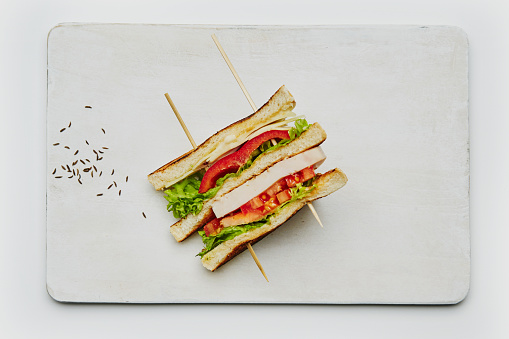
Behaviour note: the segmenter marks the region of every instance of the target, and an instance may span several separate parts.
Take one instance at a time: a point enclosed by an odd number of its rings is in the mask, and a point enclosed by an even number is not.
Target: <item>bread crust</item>
[[[214,271],[221,266],[246,249],[248,244],[255,243],[271,233],[295,214],[304,206],[309,202],[313,201],[326,196],[334,192],[344,186],[348,180],[344,172],[337,168],[317,177],[315,183],[317,186],[310,194],[302,199],[290,203],[275,215],[270,218],[269,223],[240,235],[219,245],[214,249],[203,256],[202,261],[203,266],[209,270]]]
[[[245,133],[249,133],[255,130],[260,126],[267,123],[279,115],[281,111],[293,109],[296,103],[293,96],[283,84],[276,92],[260,109],[246,117],[235,122],[217,132],[202,143],[196,148],[169,162],[148,175],[149,182],[158,190],[162,190],[183,179],[186,173],[193,168],[201,168],[207,165],[207,162],[201,163],[202,159],[214,151],[228,137],[232,135],[237,137]]]
[[[202,209],[197,215],[190,215],[178,221],[170,227],[170,232],[179,243],[184,240],[214,218],[212,206],[215,202],[223,196],[244,183],[258,175],[276,163],[310,149],[319,145],[326,140],[327,135],[323,129],[318,123],[314,123],[304,132],[297,138],[288,144],[276,150],[262,154],[255,161],[252,166],[247,169],[238,177],[227,179],[214,198],[204,201]]]

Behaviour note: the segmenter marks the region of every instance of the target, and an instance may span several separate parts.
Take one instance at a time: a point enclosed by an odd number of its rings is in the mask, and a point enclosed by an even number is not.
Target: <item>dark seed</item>
[[[98,196],[102,196],[104,194],[100,193],[98,194],[96,195]]]
[[[104,152],[100,150],[97,151],[102,154],[104,153]]]
[[[93,177],[93,173],[95,172],[91,171],[90,174],[91,172],[91,177]]]
[[[105,133],[106,133],[104,129],[102,127],[101,129],[105,135]]]
[[[146,216],[144,212],[142,212],[143,217],[146,218]]]
[[[128,176],[126,176],[126,182],[128,182]]]
[[[71,148],[68,146],[64,146],[64,148],[69,149]]]
[[[83,164],[87,164],[82,160],[80,158],[80,162],[82,162]]]
[[[90,168],[87,168],[83,169],[83,172],[89,172],[90,170]]]
[[[65,168],[62,164],[61,166],[64,171],[66,170],[66,166]]]
[[[121,194],[121,190],[119,190],[119,197]]]
[[[113,181],[113,183],[115,186],[116,188],[117,186],[117,185],[115,181]]]
[[[94,148],[93,152],[97,155],[97,152]]]
[[[84,159],[88,162],[90,162],[90,160],[88,159]]]
[[[115,174],[114,173],[114,170],[113,168],[111,175]]]
[[[72,178],[74,176],[70,176],[67,178]]]
[[[75,150],[77,151],[73,154],[76,155],[79,153],[79,150]]]
[[[69,165],[66,165],[68,173],[69,172],[71,172]]]
[[[62,132],[66,130],[66,128],[63,128],[59,131]]]
[[[75,166],[77,164],[78,160],[77,160],[73,162],[72,165],[73,166]]]
[[[93,167],[95,171],[96,173],[97,171],[97,169],[95,165],[93,165]]]
[[[56,172],[56,167],[52,173],[53,174],[57,173]]]
[[[97,160],[98,161],[102,160],[104,158],[102,157],[98,157]]]
[[[55,178],[62,178],[62,176],[55,176]]]
[[[107,189],[110,189],[113,185],[114,184],[110,184]]]
[[[58,146],[60,144],[58,143],[54,143],[53,146]]]
[[[70,129],[71,125],[71,121],[68,126]]]
[[[99,176],[103,175],[102,174],[102,171],[100,171]]]
[[[89,106],[85,106],[85,108],[91,109],[93,107]]]
[[[89,144],[87,140],[86,139],[85,141],[88,146]]]
[[[82,183],[80,179],[79,177],[78,180],[79,184],[83,184]],[[81,176],[80,175],[80,177],[81,177]]]
[[[73,172],[73,175],[76,175],[75,170],[74,168],[72,172]]]
[[[110,149],[107,147],[101,147],[104,149]]]

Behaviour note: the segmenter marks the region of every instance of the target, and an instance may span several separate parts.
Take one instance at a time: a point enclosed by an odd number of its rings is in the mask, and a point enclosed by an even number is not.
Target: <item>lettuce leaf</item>
[[[295,126],[289,130],[290,138],[282,140],[274,146],[268,141],[259,146],[251,155],[249,160],[236,172],[227,174],[223,177],[217,180],[215,187],[202,194],[198,192],[204,172],[200,171],[173,185],[163,192],[167,195],[163,197],[168,201],[167,210],[173,212],[173,216],[178,219],[184,218],[191,213],[195,215],[202,210],[204,201],[208,199],[213,198],[224,182],[229,178],[238,176],[245,170],[250,167],[255,160],[263,153],[277,149],[289,143],[299,136],[310,126],[305,119],[300,119],[295,121]]]
[[[167,195],[163,196],[168,202],[167,208],[169,212],[173,212],[173,216],[176,218],[183,218],[191,213],[198,214],[202,209],[204,200],[212,198],[216,194],[220,187],[219,185],[202,194],[198,192],[204,173],[202,171],[192,175],[181,181],[173,185],[163,192]]]
[[[296,186],[290,189],[291,198],[273,210],[271,214],[267,215],[262,219],[248,224],[228,227],[224,228],[217,235],[206,236],[205,231],[198,231],[198,233],[202,238],[204,245],[203,250],[196,255],[202,257],[206,254],[225,241],[230,240],[253,229],[258,228],[268,223],[272,215],[278,212],[287,205],[295,201],[303,198],[313,191],[317,186],[312,184],[314,177],[306,182],[297,184]]]

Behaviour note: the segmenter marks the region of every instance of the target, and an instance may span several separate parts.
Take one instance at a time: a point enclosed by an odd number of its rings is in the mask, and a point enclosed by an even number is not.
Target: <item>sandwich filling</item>
[[[293,201],[303,198],[315,188],[313,182],[316,177],[315,170],[326,159],[325,155],[320,147],[315,147],[278,163],[256,177],[240,186],[229,193],[213,202],[212,208],[216,217],[204,226],[203,230],[198,232],[201,236],[204,243],[204,249],[198,255],[202,257],[220,244],[248,231],[262,226],[268,222],[270,217],[276,213],[282,208]]]
[[[287,144],[295,139],[303,133],[309,126],[305,119],[299,119],[295,121],[295,126],[287,130],[283,129],[269,130],[262,133],[252,138],[236,151],[218,160],[207,171],[203,171],[196,172],[165,190],[165,198],[168,202],[167,210],[173,212],[174,218],[184,218],[191,213],[196,215],[202,210],[204,201],[213,198],[226,180],[229,178],[239,176],[245,169],[249,168],[258,157],[264,153],[269,152]],[[271,140],[280,140],[274,145],[271,144]]]

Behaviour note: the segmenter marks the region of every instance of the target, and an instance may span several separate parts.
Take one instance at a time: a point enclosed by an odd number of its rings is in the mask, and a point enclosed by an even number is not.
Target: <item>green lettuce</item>
[[[295,201],[303,198],[314,190],[317,186],[312,184],[314,177],[306,182],[297,184],[295,187],[290,188],[291,199],[285,202],[272,211],[271,214],[267,215],[262,219],[251,223],[242,225],[227,227],[223,228],[217,235],[206,236],[205,231],[198,231],[198,233],[202,238],[204,245],[203,250],[196,255],[202,257],[206,254],[225,241],[230,240],[253,229],[258,228],[268,223],[272,215],[273,215],[289,204]]]
[[[251,155],[248,161],[234,173],[230,173],[217,180],[215,187],[202,194],[198,192],[204,173],[203,171],[195,173],[183,180],[173,185],[163,192],[167,195],[163,197],[168,201],[167,210],[173,212],[173,216],[178,219],[184,218],[191,213],[195,215],[202,210],[204,201],[214,197],[217,192],[223,184],[226,179],[233,177],[238,177],[241,173],[252,165],[252,163],[262,154],[274,150],[287,144],[302,134],[309,126],[305,119],[300,119],[295,121],[295,126],[289,130],[290,139],[284,139],[272,146],[270,141],[265,142],[256,149]]]

